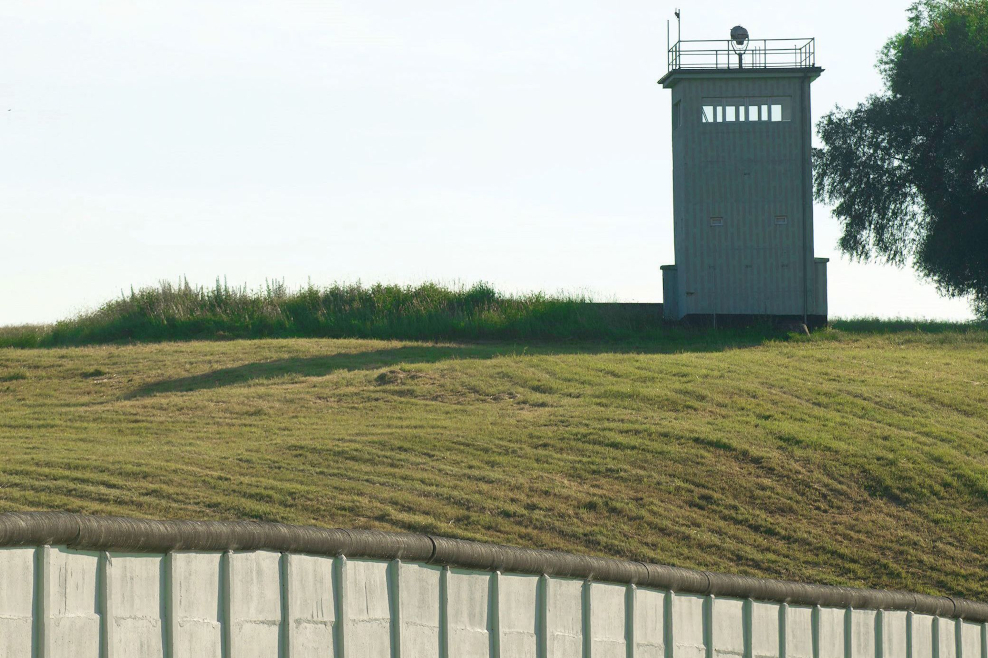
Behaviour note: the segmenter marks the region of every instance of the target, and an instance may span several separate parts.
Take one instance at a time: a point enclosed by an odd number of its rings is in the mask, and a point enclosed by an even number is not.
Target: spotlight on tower
[[[747,50],[749,43],[749,32],[743,27],[739,25],[732,28],[730,35],[732,49],[738,54],[738,62],[739,68],[743,68],[743,55]]]
[[[749,33],[743,26],[734,26],[731,31],[731,38],[737,46],[745,46],[749,39]]]

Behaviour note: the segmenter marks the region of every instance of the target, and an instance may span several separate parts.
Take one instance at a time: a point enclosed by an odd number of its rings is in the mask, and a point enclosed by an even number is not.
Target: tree
[[[833,206],[833,213],[844,230],[838,244],[841,251],[859,260],[875,260],[901,265],[911,261],[919,273],[936,284],[941,293],[952,297],[971,296],[976,314],[988,320],[988,0],[923,0],[909,7],[909,28],[888,40],[877,62],[884,81],[884,90],[852,109],[834,108],[816,126],[825,148],[814,150],[816,198]]]

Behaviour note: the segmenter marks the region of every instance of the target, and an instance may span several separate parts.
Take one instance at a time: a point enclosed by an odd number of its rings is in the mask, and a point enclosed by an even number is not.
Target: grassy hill
[[[47,509],[178,518],[249,518],[311,524],[429,531],[451,536],[633,558],[736,573],[988,597],[988,333],[978,328],[925,327],[932,331],[875,332],[876,326],[844,324],[809,338],[767,339],[739,333],[683,333],[672,339],[607,344],[427,343],[370,340],[302,339],[141,344],[40,349],[0,349],[0,510]]]

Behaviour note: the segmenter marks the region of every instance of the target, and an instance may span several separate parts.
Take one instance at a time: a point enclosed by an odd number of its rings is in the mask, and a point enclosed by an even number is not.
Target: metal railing
[[[679,41],[668,50],[668,70],[727,69],[749,68],[756,69],[789,68],[808,68],[815,67],[815,38],[800,38],[798,39],[753,39],[748,41],[747,50],[739,55],[731,39],[719,40],[699,40]]]

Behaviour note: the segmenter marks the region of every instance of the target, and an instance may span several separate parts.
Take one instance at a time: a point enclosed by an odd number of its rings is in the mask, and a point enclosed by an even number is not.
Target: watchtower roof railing
[[[707,70],[749,68],[754,69],[811,68],[815,67],[815,38],[798,38],[796,39],[750,39],[747,43],[747,49],[742,52],[731,39],[715,40],[686,40],[677,42],[668,50],[668,70]]]

